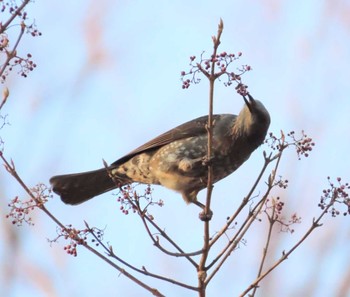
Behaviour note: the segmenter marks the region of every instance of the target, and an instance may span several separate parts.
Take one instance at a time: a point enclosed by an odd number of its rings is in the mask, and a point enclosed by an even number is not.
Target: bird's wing
[[[140,153],[155,149],[168,144],[174,141],[186,138],[197,136],[202,134],[207,133],[206,124],[207,126],[208,116],[202,116],[178,126],[164,133],[142,145],[116,161],[111,165],[118,165],[125,162],[134,156]],[[235,117],[234,115],[222,114],[217,115],[213,115],[213,122],[217,121],[224,117],[230,116],[231,117]]]

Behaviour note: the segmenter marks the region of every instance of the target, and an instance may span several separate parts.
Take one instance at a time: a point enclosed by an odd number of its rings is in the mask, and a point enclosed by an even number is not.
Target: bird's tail
[[[125,181],[120,180],[116,177],[112,179],[109,174],[109,170],[114,168],[104,168],[97,170],[87,172],[72,174],[54,176],[50,180],[51,185],[54,192],[60,196],[62,201],[65,203],[74,205],[82,203],[96,196],[121,186],[125,184]]]

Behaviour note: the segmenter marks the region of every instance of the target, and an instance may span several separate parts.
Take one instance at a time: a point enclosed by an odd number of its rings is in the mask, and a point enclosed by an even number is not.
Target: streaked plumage
[[[181,193],[187,204],[192,202],[201,205],[197,200],[197,193],[207,186],[207,165],[203,162],[207,155],[208,134],[206,129],[208,116],[204,116],[183,124],[161,135],[139,147],[110,165],[108,169],[104,168],[88,172],[55,176],[50,179],[53,189],[66,204],[78,204],[105,192],[132,182],[161,185]],[[213,116],[213,138],[211,163],[213,167],[213,178],[215,183],[233,172],[246,161],[254,150],[264,141],[270,122],[270,117],[268,112],[260,101],[254,100],[248,93],[249,99],[244,98],[245,105],[239,115],[223,114]],[[109,176],[108,171],[113,174],[114,180]]]

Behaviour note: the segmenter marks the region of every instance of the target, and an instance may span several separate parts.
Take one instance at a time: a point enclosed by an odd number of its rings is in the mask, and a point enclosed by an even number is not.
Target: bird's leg
[[[200,220],[205,221],[210,221],[213,215],[213,213],[209,208],[209,212],[207,214],[205,211],[205,205],[200,202],[196,200],[194,201],[193,202],[193,203],[201,208],[202,210],[199,214],[199,216]]]
[[[203,166],[207,166],[212,165],[214,157],[213,156],[209,158],[207,157],[209,156],[204,156],[202,159],[202,164]]]
[[[207,214],[205,211],[205,205],[196,200],[192,202],[202,208],[202,212],[199,213],[199,216],[200,220],[205,221],[210,221],[213,215],[213,212],[209,209]],[[202,159],[202,165],[207,167],[212,165],[213,163],[214,158],[212,155],[209,159],[208,156],[204,156]],[[201,180],[206,186],[207,182],[207,181],[201,178]]]

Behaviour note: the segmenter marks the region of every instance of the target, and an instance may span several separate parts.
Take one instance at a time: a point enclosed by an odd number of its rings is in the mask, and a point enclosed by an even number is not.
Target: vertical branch
[[[213,187],[212,174],[213,168],[211,163],[212,153],[212,148],[213,132],[212,134],[213,126],[213,111],[214,89],[214,84],[217,77],[215,74],[215,59],[217,52],[217,50],[220,44],[220,39],[223,29],[223,22],[221,18],[219,23],[217,36],[212,37],[214,45],[214,49],[213,51],[212,58],[211,71],[209,77],[209,102],[208,125],[207,129],[208,131],[208,145],[207,143],[208,149],[207,153],[208,167],[208,171],[207,192],[206,201],[205,214],[209,214],[210,210],[211,196]]]
[[[211,70],[209,75],[207,75],[209,82],[209,104],[208,123],[207,127],[208,135],[207,162],[208,170],[207,191],[206,202],[203,215],[204,221],[204,236],[203,253],[199,263],[198,270],[198,277],[199,297],[205,297],[205,292],[206,284],[205,280],[207,275],[206,272],[206,262],[209,252],[210,247],[209,243],[210,239],[210,232],[209,223],[211,216],[211,212],[210,208],[213,185],[212,174],[213,176],[213,168],[211,163],[212,153],[213,131],[213,110],[214,88],[215,78],[216,80],[215,71],[215,59],[220,42],[220,38],[223,30],[223,22],[220,18],[217,35],[212,37],[214,46],[212,57]]]
[[[237,217],[250,200],[257,186],[260,182],[269,164],[278,157],[280,153],[271,158],[271,155],[267,157],[266,156],[264,151],[264,159],[265,161],[263,167],[260,172],[254,184],[247,195],[242,201],[241,205],[239,206],[235,212],[226,222],[226,223],[220,231],[211,239],[210,246],[213,246],[217,241],[229,228],[233,222]]]
[[[18,37],[11,51],[7,51],[6,49],[6,60],[2,66],[0,70],[0,78],[4,73],[5,71],[8,66],[10,61],[15,57],[17,53],[16,50],[19,44],[19,43],[23,36],[26,27],[24,23],[22,21],[21,25],[21,29]]]
[[[221,258],[221,260],[216,266],[212,272],[207,278],[206,283],[209,283],[211,279],[215,276],[227,259],[236,248],[253,223],[260,212],[273,187],[274,182],[277,170],[279,166],[282,155],[282,152],[281,152],[271,159],[269,156],[270,160],[274,159],[277,155],[277,160],[274,168],[270,174],[266,192],[260,200],[250,211],[246,219],[241,226],[237,231],[234,237],[230,239],[228,243],[224,249],[217,257],[212,263],[209,267],[210,267]],[[267,161],[267,159],[264,160]]]
[[[281,257],[269,268],[252,282],[250,286],[240,295],[238,296],[242,297],[247,295],[252,289],[256,288],[262,279],[263,279],[277,267],[291,255],[310,235],[314,230],[322,225],[320,222],[325,214],[330,210],[333,205],[333,203],[331,203],[327,205],[327,206],[322,212],[317,219],[314,218],[311,225],[304,235],[302,237],[294,246],[287,251],[283,251]]]
[[[257,276],[258,279],[261,276],[266,259],[268,249],[269,249],[271,239],[272,235],[272,230],[275,222],[276,222],[274,218],[275,218],[275,213],[276,209],[275,206],[275,202],[273,201],[272,213],[271,216],[268,217],[269,223],[269,227],[266,240],[265,246],[263,249],[263,253],[260,265]],[[255,296],[258,286],[255,286],[251,295],[253,297]]]

